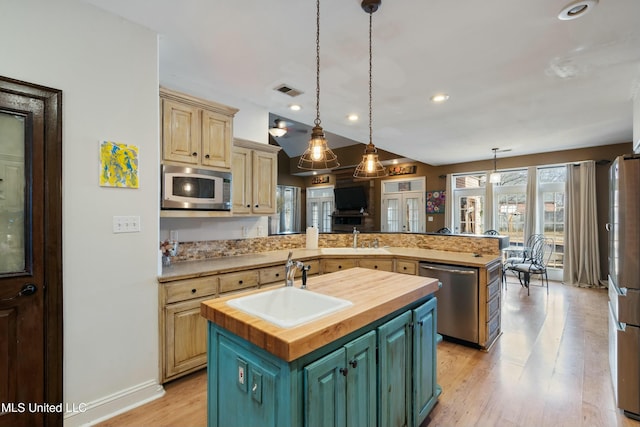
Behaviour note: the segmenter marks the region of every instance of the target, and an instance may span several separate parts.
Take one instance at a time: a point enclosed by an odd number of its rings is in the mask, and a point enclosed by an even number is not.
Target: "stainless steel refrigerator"
[[[609,294],[609,360],[617,406],[623,410],[626,416],[640,420],[640,154],[617,157],[610,169],[610,205],[608,229],[609,233],[609,274],[608,278]]]

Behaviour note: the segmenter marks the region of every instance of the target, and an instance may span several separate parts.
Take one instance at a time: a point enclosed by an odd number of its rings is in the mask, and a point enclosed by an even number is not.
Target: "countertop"
[[[159,282],[168,282],[183,279],[193,278],[250,268],[257,268],[285,262],[290,249],[273,251],[195,261],[182,262],[163,267],[162,273],[158,278]],[[427,261],[480,268],[485,267],[499,259],[499,256],[476,256],[471,253],[433,250],[429,249],[392,247],[385,247],[389,254],[365,254],[367,258],[401,257],[414,259],[420,261]],[[303,260],[317,258],[337,258],[360,257],[364,255],[331,255],[324,253],[321,248],[316,250],[306,249],[291,249],[294,260]]]
[[[290,328],[282,328],[229,306],[226,301],[239,297],[235,295],[205,301],[201,305],[201,315],[211,321],[278,357],[288,362],[292,361],[347,335],[408,305],[438,290],[438,279],[379,271],[356,267],[338,272],[310,277],[307,282],[308,290],[349,300],[353,305],[314,321]],[[257,290],[241,294],[243,296],[269,290]],[[295,286],[301,285],[297,279]]]

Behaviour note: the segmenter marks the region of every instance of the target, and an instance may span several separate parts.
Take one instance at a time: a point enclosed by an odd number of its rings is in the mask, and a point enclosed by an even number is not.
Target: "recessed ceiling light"
[[[599,0],[578,0],[570,3],[563,8],[560,12],[558,16],[559,20],[571,20],[576,19],[584,15],[589,12],[595,7]]]
[[[295,111],[300,111],[302,107],[300,105],[296,104],[292,104],[289,106],[290,110]]]
[[[357,114],[349,114],[347,117],[349,121],[358,121],[359,117]]]
[[[441,103],[446,101],[449,99],[449,95],[447,94],[442,93],[440,94],[436,94],[432,96],[431,96],[430,100],[435,103]]]

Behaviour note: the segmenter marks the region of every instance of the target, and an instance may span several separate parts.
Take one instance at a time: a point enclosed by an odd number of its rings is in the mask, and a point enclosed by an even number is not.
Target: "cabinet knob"
[[[207,153],[204,157],[207,159],[211,158],[210,157],[209,153],[208,155]]]
[[[340,368],[339,371],[343,376],[347,376],[348,372],[348,369],[346,368]]]
[[[260,206],[257,204],[256,203],[255,208],[258,208]]]
[[[378,269],[378,266],[376,265],[374,265],[374,269]]]
[[[250,208],[250,205],[248,204],[245,206],[248,208]]]
[[[193,152],[192,155],[192,156],[196,157],[194,156],[197,156],[197,152]]]
[[[338,269],[341,269],[343,267],[340,265],[338,265]]]
[[[240,285],[243,284],[243,280],[239,280],[239,282],[238,282]]]
[[[194,288],[194,289],[191,290],[191,293],[194,294],[198,291]]]
[[[279,277],[280,275],[280,273],[276,273],[275,276],[275,277]]]
[[[406,265],[404,268],[403,266],[403,270],[407,270],[407,269]]]
[[[350,364],[352,368],[356,368],[358,363],[357,364],[357,360],[353,360],[348,363]]]

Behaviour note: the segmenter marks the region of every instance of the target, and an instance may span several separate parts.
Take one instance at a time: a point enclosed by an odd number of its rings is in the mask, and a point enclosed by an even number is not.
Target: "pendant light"
[[[496,154],[499,149],[500,148],[491,148],[494,153],[494,168],[491,174],[490,173],[489,179],[490,183],[495,184],[500,183],[501,181],[501,175],[497,170],[497,159]]]
[[[298,165],[300,169],[319,170],[333,169],[339,166],[336,156],[328,146],[325,137],[324,132],[321,126],[319,107],[320,97],[320,45],[319,41],[320,33],[320,2],[317,0],[316,5],[317,10],[316,19],[317,30],[316,33],[316,117],[314,121],[315,126],[313,127],[308,147],[300,158]]]
[[[366,147],[362,160],[357,166],[353,175],[356,178],[377,178],[387,176],[387,172],[385,168],[380,162],[377,154],[377,150],[372,141],[372,14],[377,11],[381,3],[381,0],[363,0],[361,4],[362,9],[369,14],[369,143]]]

